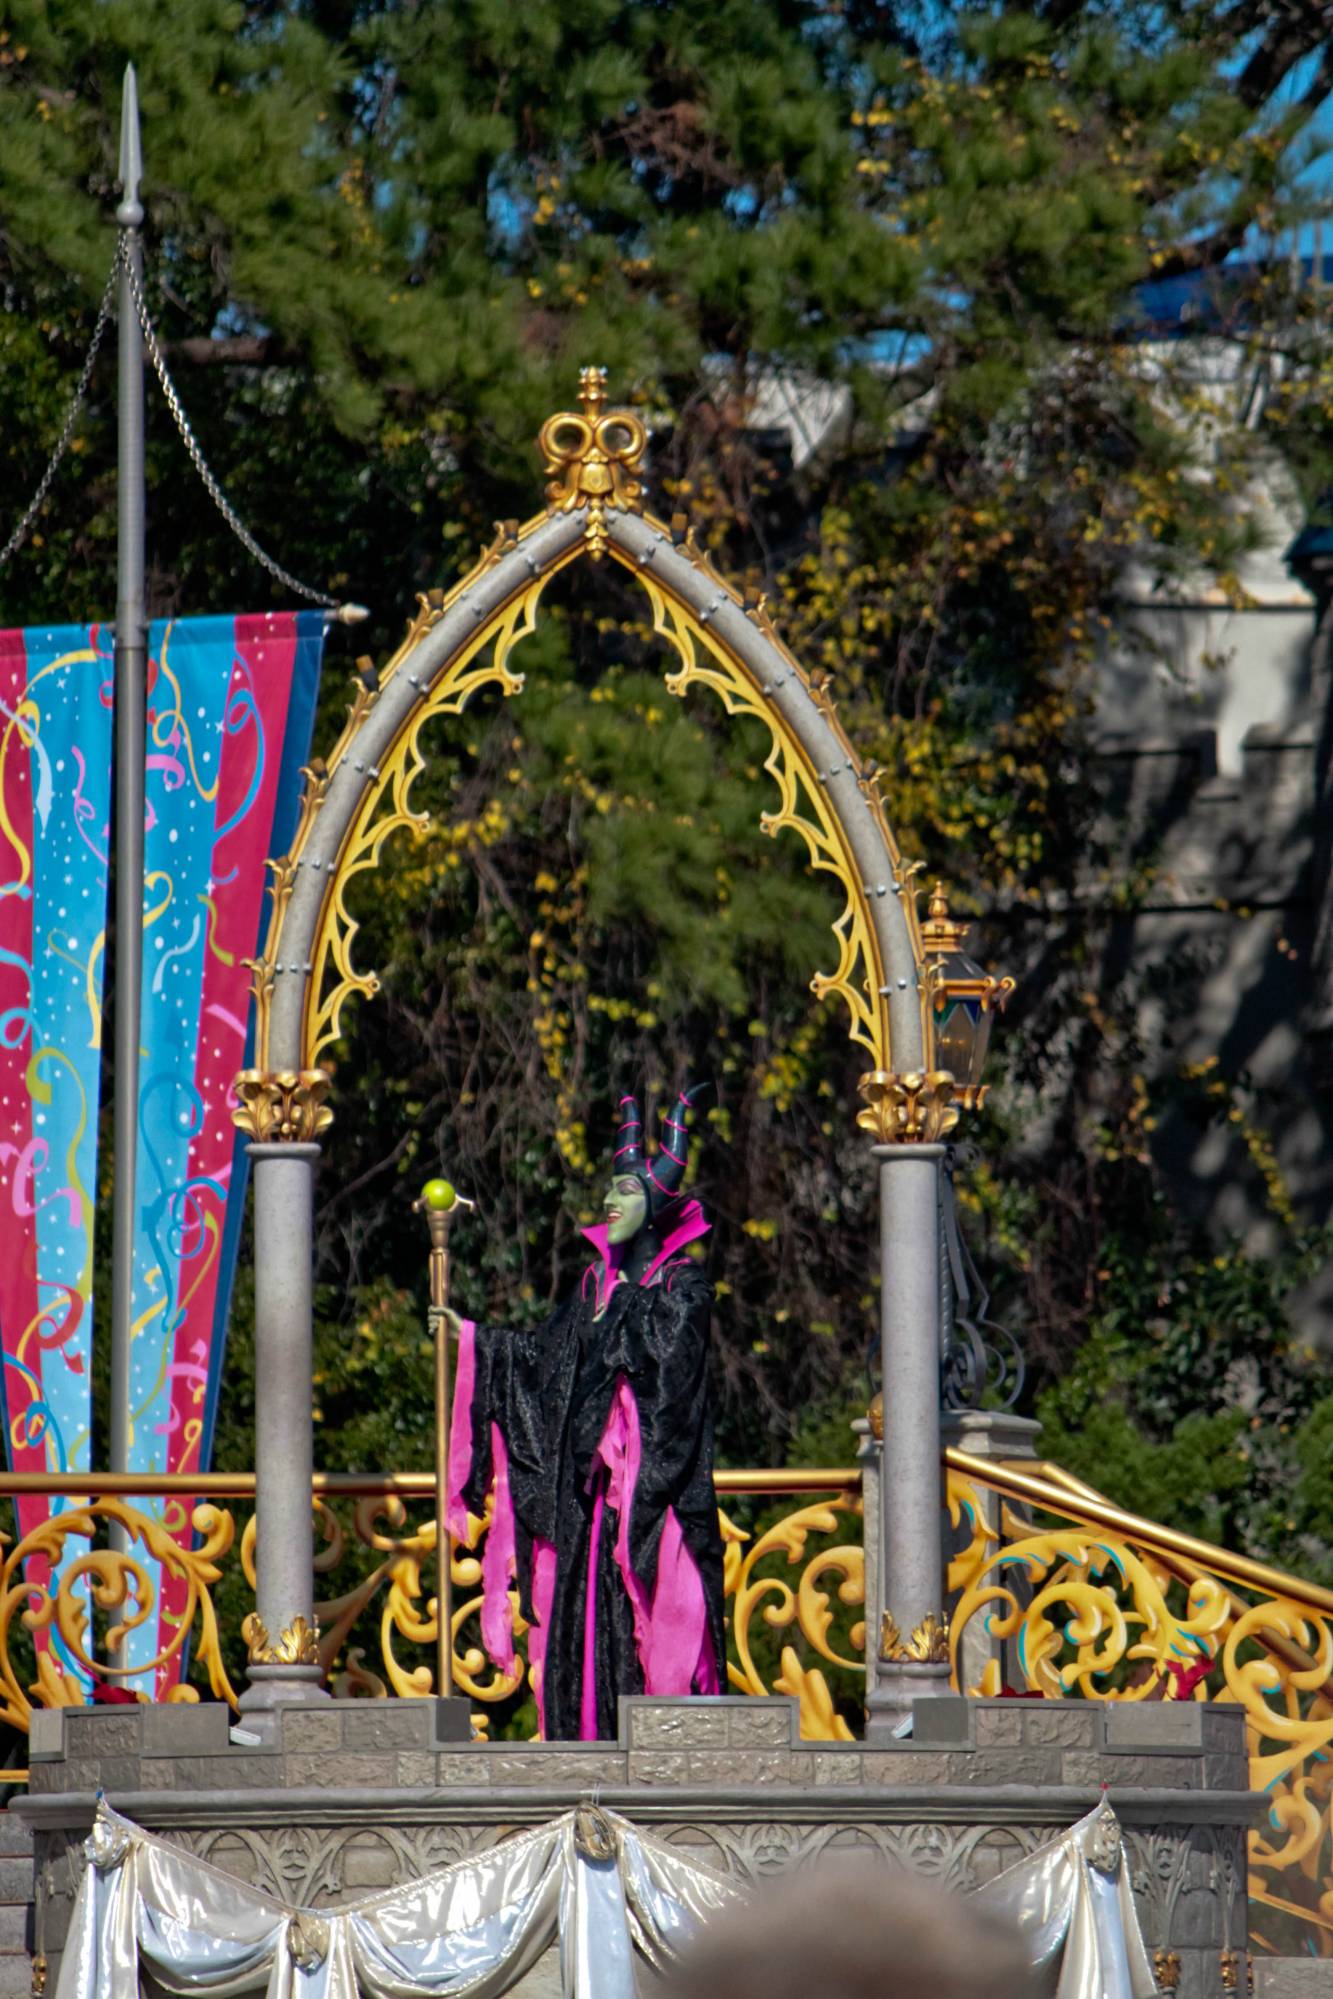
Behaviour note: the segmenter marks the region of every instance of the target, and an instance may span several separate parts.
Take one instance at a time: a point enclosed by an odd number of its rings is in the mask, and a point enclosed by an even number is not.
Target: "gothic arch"
[[[308,770],[300,824],[290,854],[273,865],[273,914],[263,957],[254,963],[258,1067],[238,1081],[245,1125],[276,1077],[315,1084],[321,1054],[338,1035],[342,1005],[351,993],[371,996],[379,981],[352,963],[356,924],[344,903],[348,883],[376,862],[393,829],[420,821],[410,806],[411,785],[424,764],[420,733],[433,717],[459,712],[482,686],[515,696],[524,683],[508,664],[515,644],[533,629],[545,585],[564,567],[584,557],[619,561],[647,594],[655,630],[673,649],[679,664],[665,685],[680,697],[695,683],[713,689],[729,713],[751,714],[766,723],[773,743],[765,766],[778,787],[777,809],[761,816],[764,831],[794,830],[804,837],[813,867],[837,878],[847,900],[833,927],[838,960],[811,981],[817,995],[837,994],[847,1010],[849,1036],[870,1058],[861,1123],[886,1138],[885,1086],[902,1078],[919,1085],[933,1064],[929,985],[911,880],[887,821],[873,772],[861,767],[824,684],[808,676],[779,638],[762,604],[745,604],[684,532],[643,512],[637,469],[647,440],[643,424],[632,411],[604,409],[604,370],[582,371],[579,413],[563,412],[544,424],[539,440],[551,478],[546,509],[523,525],[505,523],[474,568],[448,595],[430,594],[374,688],[359,687],[342,736],[327,761]]]

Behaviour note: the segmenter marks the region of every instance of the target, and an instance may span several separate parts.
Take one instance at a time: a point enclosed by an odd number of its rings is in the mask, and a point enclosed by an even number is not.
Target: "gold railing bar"
[[[1333,1592],[1283,1573],[1250,1558],[1231,1553],[1199,1539],[1126,1512],[1108,1502],[1076,1496],[1057,1485],[994,1460],[977,1458],[950,1446],[944,1453],[947,1465],[1000,1492],[1072,1517],[1077,1523],[1110,1528],[1144,1546],[1200,1563],[1220,1576],[1309,1607],[1325,1615],[1333,1613]]]
[[[30,1774],[28,1768],[21,1769],[0,1769],[0,1783],[28,1783]]]
[[[714,1472],[715,1489],[720,1493],[741,1494],[779,1494],[841,1492],[860,1492],[862,1481],[861,1470],[854,1468],[720,1469]]]
[[[92,1473],[0,1473],[0,1496],[62,1495],[96,1497],[194,1497],[202,1499],[255,1497],[254,1472],[214,1473],[163,1475]],[[819,1468],[721,1469],[714,1474],[717,1491],[732,1494],[777,1495],[793,1493],[858,1492],[862,1475],[856,1467]],[[312,1490],[320,1496],[345,1497],[393,1496],[434,1500],[435,1485],[432,1472],[314,1473]]]

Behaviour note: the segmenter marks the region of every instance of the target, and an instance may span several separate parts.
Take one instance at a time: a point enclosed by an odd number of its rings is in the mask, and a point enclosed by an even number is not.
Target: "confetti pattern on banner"
[[[9,1463],[14,1471],[76,1473],[90,1469],[93,1232],[108,866],[112,723],[112,636],[109,628],[94,626],[0,631],[0,1201],[5,1252],[0,1258],[0,1389]],[[20,1534],[25,1535],[70,1501],[22,1495],[16,1501]],[[57,1633],[37,1635],[67,1670],[73,1666]],[[44,1557],[28,1565],[27,1580],[40,1590],[49,1575]],[[84,1550],[76,1541],[65,1558],[70,1563]]]
[[[299,806],[300,770],[308,752],[326,621],[321,613],[178,620],[151,628],[147,741],[143,993],[136,1238],[131,1350],[130,1470],[185,1474],[208,1465],[245,1184],[245,1145],[231,1122],[234,1077],[248,1062],[251,997],[246,958],[255,957],[267,916],[267,860],[289,847]],[[179,1676],[183,1586],[164,1577],[158,1619],[129,1634],[124,1664],[142,1668],[157,1658],[156,1691],[164,1694]],[[192,1540],[190,1501],[152,1507],[183,1545]]]

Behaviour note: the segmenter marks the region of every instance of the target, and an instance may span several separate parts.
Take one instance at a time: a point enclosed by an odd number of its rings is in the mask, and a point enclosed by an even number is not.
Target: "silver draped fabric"
[[[584,1805],[547,1825],[509,1837],[492,1850],[337,1911],[296,1909],[156,1837],[99,1803],[55,1999],[138,1999],[142,1966],[172,1995],[264,1993],[270,1999],[495,1999],[512,1988],[558,1938],[566,1999],[635,1999],[635,1959],[664,1970],[703,1922],[742,1895],[741,1887],[609,1811]],[[1035,1966],[1058,1967],[1057,1999],[1151,1999],[1156,1987],[1140,1933],[1116,1816],[1105,1803],[1065,1835],[1014,1866],[980,1892],[988,1908],[1018,1925]]]
[[[977,1893],[982,1904],[1020,1930],[1034,1967],[1059,1967],[1054,1999],[1155,1999],[1159,1989],[1141,1934],[1119,1822],[1106,1801],[1062,1836],[1010,1867]]]

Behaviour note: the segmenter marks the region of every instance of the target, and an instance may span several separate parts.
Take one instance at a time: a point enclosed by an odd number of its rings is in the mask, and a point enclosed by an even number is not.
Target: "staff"
[[[447,1522],[448,1444],[450,1384],[449,1337],[449,1228],[454,1207],[472,1209],[475,1203],[458,1195],[449,1181],[439,1178],[427,1182],[412,1210],[426,1215],[430,1238],[429,1275],[429,1324],[434,1340],[435,1376],[435,1474],[437,1541],[437,1696],[448,1697],[453,1693],[451,1561],[452,1541]]]

